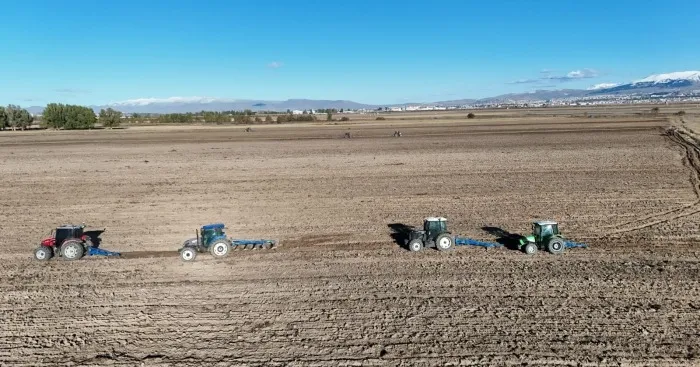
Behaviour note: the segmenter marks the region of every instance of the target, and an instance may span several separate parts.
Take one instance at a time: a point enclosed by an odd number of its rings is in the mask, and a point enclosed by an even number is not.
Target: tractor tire
[[[209,249],[212,256],[216,258],[223,258],[227,256],[231,251],[231,246],[229,242],[225,240],[218,240],[210,245]]]
[[[564,252],[565,248],[565,243],[563,239],[562,238],[554,237],[556,238],[551,238],[547,245],[547,251],[553,254],[560,254]]]
[[[42,261],[46,261],[50,260],[53,256],[53,249],[49,247],[45,246],[41,246],[34,250],[34,258],[37,260]]]
[[[435,241],[436,246],[439,251],[445,251],[450,250],[454,248],[454,241],[452,237],[447,234],[440,234],[436,239],[436,243]]]
[[[413,252],[418,252],[422,250],[423,248],[423,242],[419,239],[413,239],[415,240],[411,240],[408,245],[409,250]]]
[[[538,250],[537,246],[535,243],[529,242],[531,243],[527,243],[523,248],[523,251],[528,255],[534,255]]]
[[[64,243],[61,247],[61,256],[66,260],[72,261],[73,260],[78,260],[82,258],[85,253],[83,243],[75,240],[71,240]]]
[[[183,261],[187,262],[191,262],[194,261],[197,255],[197,251],[194,248],[190,247],[186,247],[180,250],[180,257]]]

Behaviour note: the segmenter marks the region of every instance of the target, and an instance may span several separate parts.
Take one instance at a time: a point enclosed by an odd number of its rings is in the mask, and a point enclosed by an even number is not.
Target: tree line
[[[10,128],[13,130],[19,129],[23,130],[31,126],[34,120],[33,116],[25,109],[15,105],[10,104],[6,107],[0,106],[0,130],[4,130]]]
[[[64,129],[68,130],[75,129],[93,129],[98,121],[98,118],[92,109],[84,106],[55,103],[50,103],[45,108],[42,115],[42,122],[45,127],[57,129]],[[99,116],[99,122],[105,127],[116,127],[121,123],[122,113],[111,108],[100,110]]]
[[[139,113],[125,114],[112,108],[102,109],[97,116],[92,109],[85,106],[56,103],[49,103],[45,108],[41,116],[36,121],[46,128],[71,130],[76,129],[93,129],[98,123],[107,128],[119,126],[122,122],[135,123],[187,124],[198,123],[211,123],[222,124],[226,123],[243,124],[265,124],[296,122],[308,122],[317,121],[317,113],[326,114],[326,120],[331,121],[334,113],[343,112],[343,110],[331,109],[305,110],[300,114],[294,114],[290,109],[285,112],[269,111],[260,111],[256,112],[248,109],[241,111],[202,111],[198,112],[158,114],[154,113]],[[0,129],[26,129],[35,122],[34,118],[27,110],[15,105],[10,105],[6,107],[0,107]]]

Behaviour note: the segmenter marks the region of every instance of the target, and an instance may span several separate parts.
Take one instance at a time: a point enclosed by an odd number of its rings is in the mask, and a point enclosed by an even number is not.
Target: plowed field
[[[539,117],[530,119],[384,122],[341,125],[259,126],[247,134],[242,127],[172,127],[78,132],[0,132],[0,366],[81,366],[104,365],[144,366],[513,365],[696,365],[700,363],[700,217],[697,143],[683,131],[667,133],[663,119],[619,118],[613,120]],[[423,216],[446,216],[453,233],[491,242],[499,232],[526,233],[535,219],[556,219],[566,237],[592,246],[555,255],[540,252],[530,257],[516,250],[459,247],[446,253],[429,249],[412,254],[393,241],[390,225],[420,225]],[[53,226],[82,222],[105,230],[100,247],[124,252],[123,259],[89,258],[74,262],[55,260],[43,263],[32,259],[32,251]],[[175,250],[198,226],[211,222],[225,222],[232,237],[279,239],[282,245],[272,250],[237,250],[222,261],[202,253],[194,263],[182,263]],[[402,130],[403,138],[391,137],[394,130]]]

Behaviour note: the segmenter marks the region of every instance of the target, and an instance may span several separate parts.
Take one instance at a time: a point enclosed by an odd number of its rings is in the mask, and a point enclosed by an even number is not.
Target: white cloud
[[[517,80],[507,83],[510,84],[525,84],[536,83],[540,81],[540,79],[519,79],[521,80]]]
[[[110,105],[115,106],[122,106],[126,105],[133,106],[142,106],[154,104],[165,103],[201,103],[224,102],[232,102],[236,99],[229,99],[210,97],[200,97],[196,96],[186,97],[177,97],[159,98],[144,98],[132,99],[116,102],[110,103]]]
[[[276,69],[282,67],[284,64],[282,62],[276,61],[272,61],[274,62],[270,62],[267,66],[270,68]]]
[[[541,76],[536,79],[522,79],[507,83],[510,84],[525,84],[541,82],[566,82],[576,80],[592,78],[598,77],[599,73],[595,70],[588,68],[583,69],[571,71],[565,75],[552,75],[552,70],[548,69],[542,69],[540,72]]]
[[[567,74],[567,77],[572,79],[591,78],[595,77],[599,74],[594,70],[590,69],[581,69],[583,70],[578,70],[572,71]]]
[[[587,88],[587,90],[595,90],[611,88],[615,87],[619,85],[618,83],[600,83]]]

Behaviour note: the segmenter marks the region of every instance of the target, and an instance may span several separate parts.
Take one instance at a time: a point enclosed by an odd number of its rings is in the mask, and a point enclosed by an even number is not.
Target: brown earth
[[[0,220],[3,230],[0,251],[0,365],[61,366],[105,365],[184,366],[213,365],[512,365],[516,364],[585,365],[700,365],[700,207],[698,203],[698,151],[694,140],[684,131],[666,134],[664,119],[635,117],[597,118],[544,116],[482,120],[392,121],[338,125],[261,126],[246,134],[243,127],[172,127],[78,132],[7,132],[0,134]],[[448,217],[452,232],[490,242],[496,239],[483,226],[524,233],[533,219],[557,219],[566,236],[592,246],[556,256],[541,252],[533,256],[506,249],[458,248],[445,254],[431,249],[412,254],[393,242],[388,224],[418,225],[429,214]],[[105,228],[102,247],[125,252],[123,259],[88,258],[75,262],[53,260],[44,264],[31,259],[32,250],[51,227],[70,222]],[[176,249],[201,223],[225,221],[235,238],[278,238],[283,244],[278,249],[238,251],[220,262],[203,253],[193,264],[179,261]],[[403,138],[391,137],[394,130],[402,130]]]

